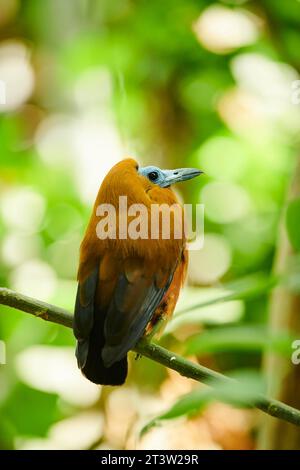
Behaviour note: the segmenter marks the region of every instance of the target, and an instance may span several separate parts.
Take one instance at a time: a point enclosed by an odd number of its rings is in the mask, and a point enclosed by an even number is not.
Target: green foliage
[[[178,399],[172,407],[164,413],[153,419],[142,428],[141,435],[143,435],[155,426],[159,425],[162,421],[175,419],[184,416],[191,416],[196,413],[200,413],[213,401],[220,401],[241,407],[252,407],[264,388],[262,378],[256,371],[250,370],[237,370],[230,375],[230,379],[226,380],[222,383],[212,381],[208,384],[212,387],[208,388],[199,387],[189,393]]]
[[[200,388],[184,396],[177,401],[169,410],[148,422],[141,430],[140,435],[143,436],[148,432],[155,426],[159,425],[162,421],[175,419],[184,416],[195,413],[195,412],[199,413],[215,398],[214,392],[210,389],[204,389]]]
[[[72,311],[74,304],[79,245],[87,223],[96,189],[110,164],[129,152],[143,163],[171,167],[195,166],[205,170],[206,176],[178,189],[187,203],[205,202],[205,234],[215,236],[226,260],[213,251],[198,259],[196,253],[190,253],[189,286],[162,340],[171,343],[175,351],[222,357],[220,368],[232,369],[253,367],[259,372],[263,352],[269,350],[288,355],[290,338],[283,332],[271,337],[266,331],[269,294],[278,283],[296,292],[300,291],[299,259],[294,258],[281,279],[275,278],[272,272],[278,234],[278,224],[294,163],[299,154],[299,107],[290,108],[291,81],[299,74],[299,53],[300,3],[295,0],[251,2],[209,2],[202,0],[140,0],[95,0],[54,1],[28,0],[16,3],[17,7],[10,17],[0,14],[0,80],[3,68],[4,46],[10,42],[23,46],[35,83],[31,94],[15,108],[0,113],[0,284],[49,301]],[[48,436],[54,423],[79,411],[63,403],[61,397],[23,384],[15,365],[21,353],[34,345],[75,346],[72,333],[0,306],[0,338],[6,342],[9,363],[1,368],[0,419],[0,448],[14,448],[21,438]],[[208,47],[195,33],[196,22],[207,8],[215,5],[256,15],[257,36],[248,44],[231,47],[220,52]],[[157,397],[169,379],[166,371],[150,361],[131,359],[128,389],[149,391]],[[183,398],[155,422],[199,412],[213,400],[225,398],[201,387]],[[291,244],[296,252],[300,252],[300,200],[294,200],[287,207],[286,226]],[[29,189],[42,207],[40,218],[35,224],[30,219],[34,204],[31,200],[26,213],[23,203]],[[21,74],[22,80],[12,87],[14,98],[23,88],[26,76]],[[17,206],[14,198],[16,192],[20,194],[17,222],[11,216]],[[37,274],[29,267],[32,263],[40,269]]]
[[[1,414],[6,421],[14,424],[14,433],[21,436],[46,436],[49,428],[59,417],[57,410],[57,396],[53,394],[45,393],[31,388],[21,383],[19,383],[12,391],[4,409]],[[43,416],[41,420],[40,413],[36,410],[42,410]]]
[[[296,252],[300,252],[300,232],[299,228],[300,212],[300,199],[297,199],[289,203],[286,214],[286,225],[288,233],[289,239],[292,245]]]
[[[270,334],[263,325],[252,325],[251,326],[221,327],[205,331],[188,339],[186,343],[186,354],[193,354],[222,353],[230,351],[243,352],[260,352],[268,350],[285,355],[289,358],[291,351],[291,344],[293,340],[290,335],[282,333],[275,335]]]

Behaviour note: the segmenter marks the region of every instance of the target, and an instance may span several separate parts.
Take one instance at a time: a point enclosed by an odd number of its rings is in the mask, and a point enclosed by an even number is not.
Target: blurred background
[[[0,365],[0,449],[218,449],[289,448],[300,449],[300,428],[269,418],[256,410],[237,407],[233,396],[262,390],[300,409],[300,366],[291,362],[293,339],[300,339],[300,272],[297,254],[300,250],[300,91],[300,1],[290,0],[283,2],[234,0],[151,0],[0,0],[0,285],[71,310],[75,299],[78,250],[98,187],[110,166],[128,154],[143,163],[166,167],[199,166],[207,175],[178,188],[185,203],[205,203],[205,244],[203,250],[190,253],[188,284],[181,296],[175,316],[160,342],[166,347],[214,369],[241,378],[237,392],[211,394],[210,389],[185,378],[145,358],[135,361],[132,353],[128,382],[121,388],[99,388],[80,376],[74,357],[75,342],[71,331],[0,305],[0,339],[5,341],[7,365]],[[140,436],[143,425],[171,410],[159,424]],[[173,406],[184,394],[185,406],[179,413]]]

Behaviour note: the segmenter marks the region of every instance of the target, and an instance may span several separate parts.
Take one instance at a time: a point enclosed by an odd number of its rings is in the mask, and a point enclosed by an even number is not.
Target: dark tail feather
[[[86,378],[96,384],[107,385],[121,385],[125,382],[128,370],[127,361],[127,355],[125,357],[108,368],[105,367],[103,362],[101,353],[104,345],[104,339],[103,332],[105,315],[101,315],[100,312],[95,315],[94,322],[89,338],[82,342],[78,341],[77,344],[76,355],[78,360],[78,364]]]

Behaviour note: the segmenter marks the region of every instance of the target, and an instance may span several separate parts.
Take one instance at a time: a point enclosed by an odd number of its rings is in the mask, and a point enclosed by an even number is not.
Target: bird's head
[[[191,179],[203,173],[201,170],[193,168],[182,168],[171,170],[160,169],[158,166],[151,166],[141,167],[132,157],[122,160],[112,167],[102,183],[98,196],[102,201],[111,202],[115,203],[115,199],[122,195],[126,195],[132,201],[142,202],[145,193],[149,196],[151,192],[156,195],[155,199],[170,201],[174,196],[172,192],[165,190],[175,183]]]
[[[173,184],[187,180],[191,179],[203,173],[201,170],[193,168],[181,168],[172,170],[162,169],[158,167],[154,166],[148,166],[144,167],[139,167],[137,171],[142,176],[148,179],[150,182],[159,186],[162,188],[167,188]]]

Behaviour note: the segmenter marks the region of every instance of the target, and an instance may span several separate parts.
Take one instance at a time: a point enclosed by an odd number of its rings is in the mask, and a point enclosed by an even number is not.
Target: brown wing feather
[[[166,324],[171,318],[175,309],[181,288],[185,280],[188,262],[188,253],[186,249],[182,254],[180,263],[178,265],[175,271],[172,282],[163,298],[161,302],[155,311],[145,331],[146,336],[153,334],[153,330],[155,330],[155,335],[161,335]]]
[[[118,279],[115,286],[111,300],[107,308],[104,329],[104,333],[105,343],[102,352],[102,359],[107,367],[119,360],[126,355],[128,351],[134,347],[137,342],[142,336],[146,327],[169,287],[172,281],[174,272],[176,266],[168,273],[162,285],[161,279],[157,280],[157,272],[147,266],[144,259],[130,257],[123,264],[123,269],[118,275]]]

